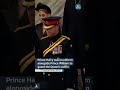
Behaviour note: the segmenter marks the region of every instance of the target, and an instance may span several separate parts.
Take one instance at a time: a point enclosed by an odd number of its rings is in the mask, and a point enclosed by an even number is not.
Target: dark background
[[[8,1],[2,0],[0,3],[0,75],[16,75],[17,72],[16,65],[17,65],[15,61],[14,60],[14,54],[15,56],[14,49],[15,45],[14,42],[14,32],[13,32],[15,29],[17,25],[18,19],[18,7],[17,0],[6,0]],[[15,71],[16,73],[14,73]]]

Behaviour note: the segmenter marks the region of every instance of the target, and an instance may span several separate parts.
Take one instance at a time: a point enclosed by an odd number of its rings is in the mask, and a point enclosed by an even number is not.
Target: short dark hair
[[[43,4],[40,2],[36,5],[38,6],[34,9],[37,11],[41,10],[39,9],[44,9],[45,10],[50,14],[51,14],[51,10],[47,5]]]

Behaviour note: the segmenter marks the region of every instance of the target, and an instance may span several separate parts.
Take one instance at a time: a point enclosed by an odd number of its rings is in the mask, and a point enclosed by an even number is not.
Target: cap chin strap
[[[48,26],[43,26],[44,29],[48,29],[54,27],[56,25],[52,25]]]

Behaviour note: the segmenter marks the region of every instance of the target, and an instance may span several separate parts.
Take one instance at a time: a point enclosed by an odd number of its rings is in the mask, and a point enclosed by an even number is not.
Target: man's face
[[[31,25],[35,25],[35,8],[36,7],[32,6],[28,8],[27,9],[28,13],[28,17]]]
[[[50,37],[56,36],[59,32],[59,25],[55,25],[54,27],[47,29],[46,30],[47,36]]]
[[[42,19],[50,16],[50,14],[46,13],[48,12],[42,9],[41,9],[38,11],[41,22],[42,22]]]

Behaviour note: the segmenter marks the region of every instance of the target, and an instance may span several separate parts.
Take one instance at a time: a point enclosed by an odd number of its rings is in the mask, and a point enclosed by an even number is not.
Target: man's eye
[[[44,13],[42,16],[43,17],[45,17]]]

